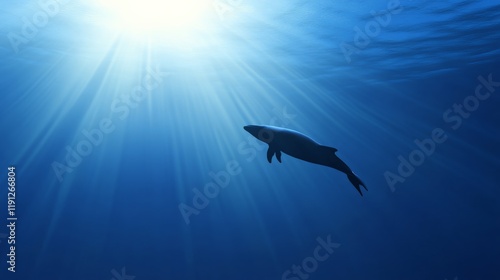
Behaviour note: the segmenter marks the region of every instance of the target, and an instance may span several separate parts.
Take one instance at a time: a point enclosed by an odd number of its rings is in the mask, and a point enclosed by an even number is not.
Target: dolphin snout
[[[260,130],[262,127],[255,125],[247,125],[243,127],[246,131],[255,137],[258,138],[258,134]]]
[[[246,131],[252,133],[252,130],[254,130],[256,126],[254,125],[247,125],[243,127]]]

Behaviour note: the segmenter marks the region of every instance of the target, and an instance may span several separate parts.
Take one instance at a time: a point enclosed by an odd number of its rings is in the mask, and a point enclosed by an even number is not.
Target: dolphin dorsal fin
[[[338,151],[337,149],[332,147],[326,146],[322,146],[325,151],[334,153]]]

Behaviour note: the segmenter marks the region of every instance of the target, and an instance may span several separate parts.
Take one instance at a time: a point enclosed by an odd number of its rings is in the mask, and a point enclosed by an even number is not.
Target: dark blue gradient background
[[[72,1],[15,54],[7,36],[11,32],[21,32],[23,15],[29,17],[39,10],[35,0],[3,3],[0,9],[0,113],[0,233],[6,233],[7,167],[13,163],[17,169],[17,273],[7,272],[7,239],[0,239],[0,279],[34,280],[107,280],[123,268],[137,280],[168,279],[222,279],[245,280],[281,279],[284,272],[313,254],[317,238],[331,236],[332,241],[342,245],[308,278],[345,280],[378,279],[389,280],[500,279],[500,112],[500,86],[455,130],[442,114],[474,93],[480,75],[500,82],[500,5],[495,1],[400,1],[403,8],[366,46],[350,56],[349,64],[340,48],[343,42],[355,46],[355,27],[363,28],[373,19],[369,12],[386,9],[388,1],[245,1],[228,20],[220,20],[214,11],[200,32],[175,38],[156,34],[139,38],[104,27],[99,18],[106,18],[93,5]],[[243,125],[273,123],[301,131],[324,145],[333,146],[370,189],[362,198],[342,173],[283,155],[283,163],[267,163],[265,146],[252,147]],[[444,130],[448,138],[392,193],[384,176],[385,171],[397,173],[399,154],[406,158],[415,147],[414,140],[428,138],[436,127]],[[222,171],[231,160],[237,161],[242,171],[186,225],[178,207],[181,202],[192,206],[193,188],[200,190],[212,180],[208,173]],[[60,183],[52,166],[54,162],[65,163],[66,150],[85,139],[81,131],[95,129],[109,116],[114,128],[71,173],[65,173]],[[113,112],[113,102],[145,82],[149,67],[162,72],[159,82],[145,99],[128,107],[129,113]]]

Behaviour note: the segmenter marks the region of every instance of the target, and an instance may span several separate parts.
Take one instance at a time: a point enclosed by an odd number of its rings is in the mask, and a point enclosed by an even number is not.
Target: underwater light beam
[[[112,15],[112,20],[111,24],[115,27],[131,33],[139,33],[152,31],[189,32],[194,26],[203,24],[204,15],[209,9],[211,4],[209,0],[150,0],[108,0],[104,1],[99,1],[96,3]]]

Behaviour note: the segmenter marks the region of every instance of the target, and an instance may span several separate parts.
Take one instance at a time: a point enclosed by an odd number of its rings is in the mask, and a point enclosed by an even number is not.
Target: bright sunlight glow
[[[112,17],[112,25],[117,28],[130,33],[137,33],[153,31],[186,32],[197,25],[201,25],[205,12],[211,8],[210,0],[114,0],[100,0],[99,5],[103,6]]]

